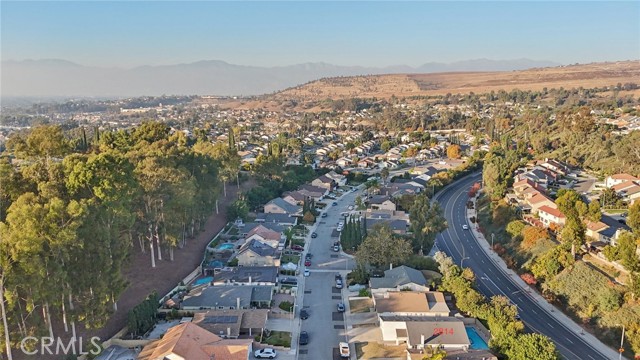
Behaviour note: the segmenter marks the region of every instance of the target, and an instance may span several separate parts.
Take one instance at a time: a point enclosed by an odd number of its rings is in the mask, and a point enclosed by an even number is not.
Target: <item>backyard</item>
[[[364,313],[372,311],[370,310],[373,306],[372,300],[369,298],[358,298],[354,299],[350,299],[349,301],[350,311],[352,313]]]

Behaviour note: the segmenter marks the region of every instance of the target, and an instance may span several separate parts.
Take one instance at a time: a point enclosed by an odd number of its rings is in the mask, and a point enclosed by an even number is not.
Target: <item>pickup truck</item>
[[[350,358],[350,353],[349,344],[345,342],[341,342],[339,343],[340,357],[343,358]]]

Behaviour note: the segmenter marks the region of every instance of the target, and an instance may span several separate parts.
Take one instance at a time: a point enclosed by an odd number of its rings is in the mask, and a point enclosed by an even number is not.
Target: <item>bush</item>
[[[279,304],[279,308],[283,310],[288,312],[292,312],[293,310],[294,304],[288,301],[284,301]]]
[[[359,296],[362,297],[371,297],[371,292],[367,289],[361,289],[359,292]]]

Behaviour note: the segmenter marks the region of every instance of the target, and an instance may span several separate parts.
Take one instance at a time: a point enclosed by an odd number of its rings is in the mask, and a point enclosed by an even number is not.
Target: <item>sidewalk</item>
[[[588,344],[599,351],[609,359],[616,359],[620,356],[618,352],[604,344],[594,336],[586,331],[553,305],[549,304],[538,292],[534,290],[528,285],[512,270],[508,268],[500,256],[493,251],[489,243],[478,229],[477,226],[472,224],[469,228],[480,246],[494,264],[505,274],[510,277],[517,286],[522,289],[522,293],[540,305],[542,309],[548,309],[547,314],[553,317],[567,329],[583,337]],[[471,216],[476,216],[476,205],[473,209],[466,209],[466,215],[468,220]]]

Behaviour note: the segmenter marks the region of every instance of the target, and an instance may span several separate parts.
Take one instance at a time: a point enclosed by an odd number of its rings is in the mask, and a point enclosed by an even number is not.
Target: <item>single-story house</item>
[[[255,221],[257,222],[278,224],[284,226],[295,226],[297,223],[298,217],[287,215],[289,214],[271,213],[257,213]]]
[[[275,198],[270,201],[264,205],[264,213],[281,214],[287,214],[291,216],[300,215],[302,210],[301,206],[290,204],[292,203],[288,202],[281,198]]]
[[[226,268],[214,275],[213,286],[220,285],[276,285],[278,277],[278,267],[274,266],[237,266],[239,267]]]
[[[227,309],[237,309],[266,308],[270,306],[273,292],[273,286],[212,286],[197,290],[182,300],[181,307],[184,310],[195,310],[216,309],[220,310]]]
[[[153,360],[164,359],[178,360],[182,359],[195,360],[209,360],[214,359],[237,360],[246,360],[251,358],[252,352],[253,339],[224,339],[210,332],[191,322],[187,322],[170,328],[162,338],[145,346],[138,356],[137,360]]]
[[[206,330],[223,338],[252,337],[263,332],[267,320],[269,309],[251,309],[249,310],[239,309],[233,310],[211,310],[205,313],[201,312],[194,314],[193,322]]]
[[[395,291],[388,291],[383,293],[374,293],[372,297],[375,309],[379,316],[385,315],[408,316],[424,316],[445,317],[450,315],[450,310],[445,301],[443,293],[439,292]]]
[[[414,291],[428,291],[430,290],[424,275],[418,270],[403,265],[384,271],[384,277],[380,278],[370,278],[369,282],[371,291],[373,293],[382,293],[392,291],[398,291],[408,289]]]

